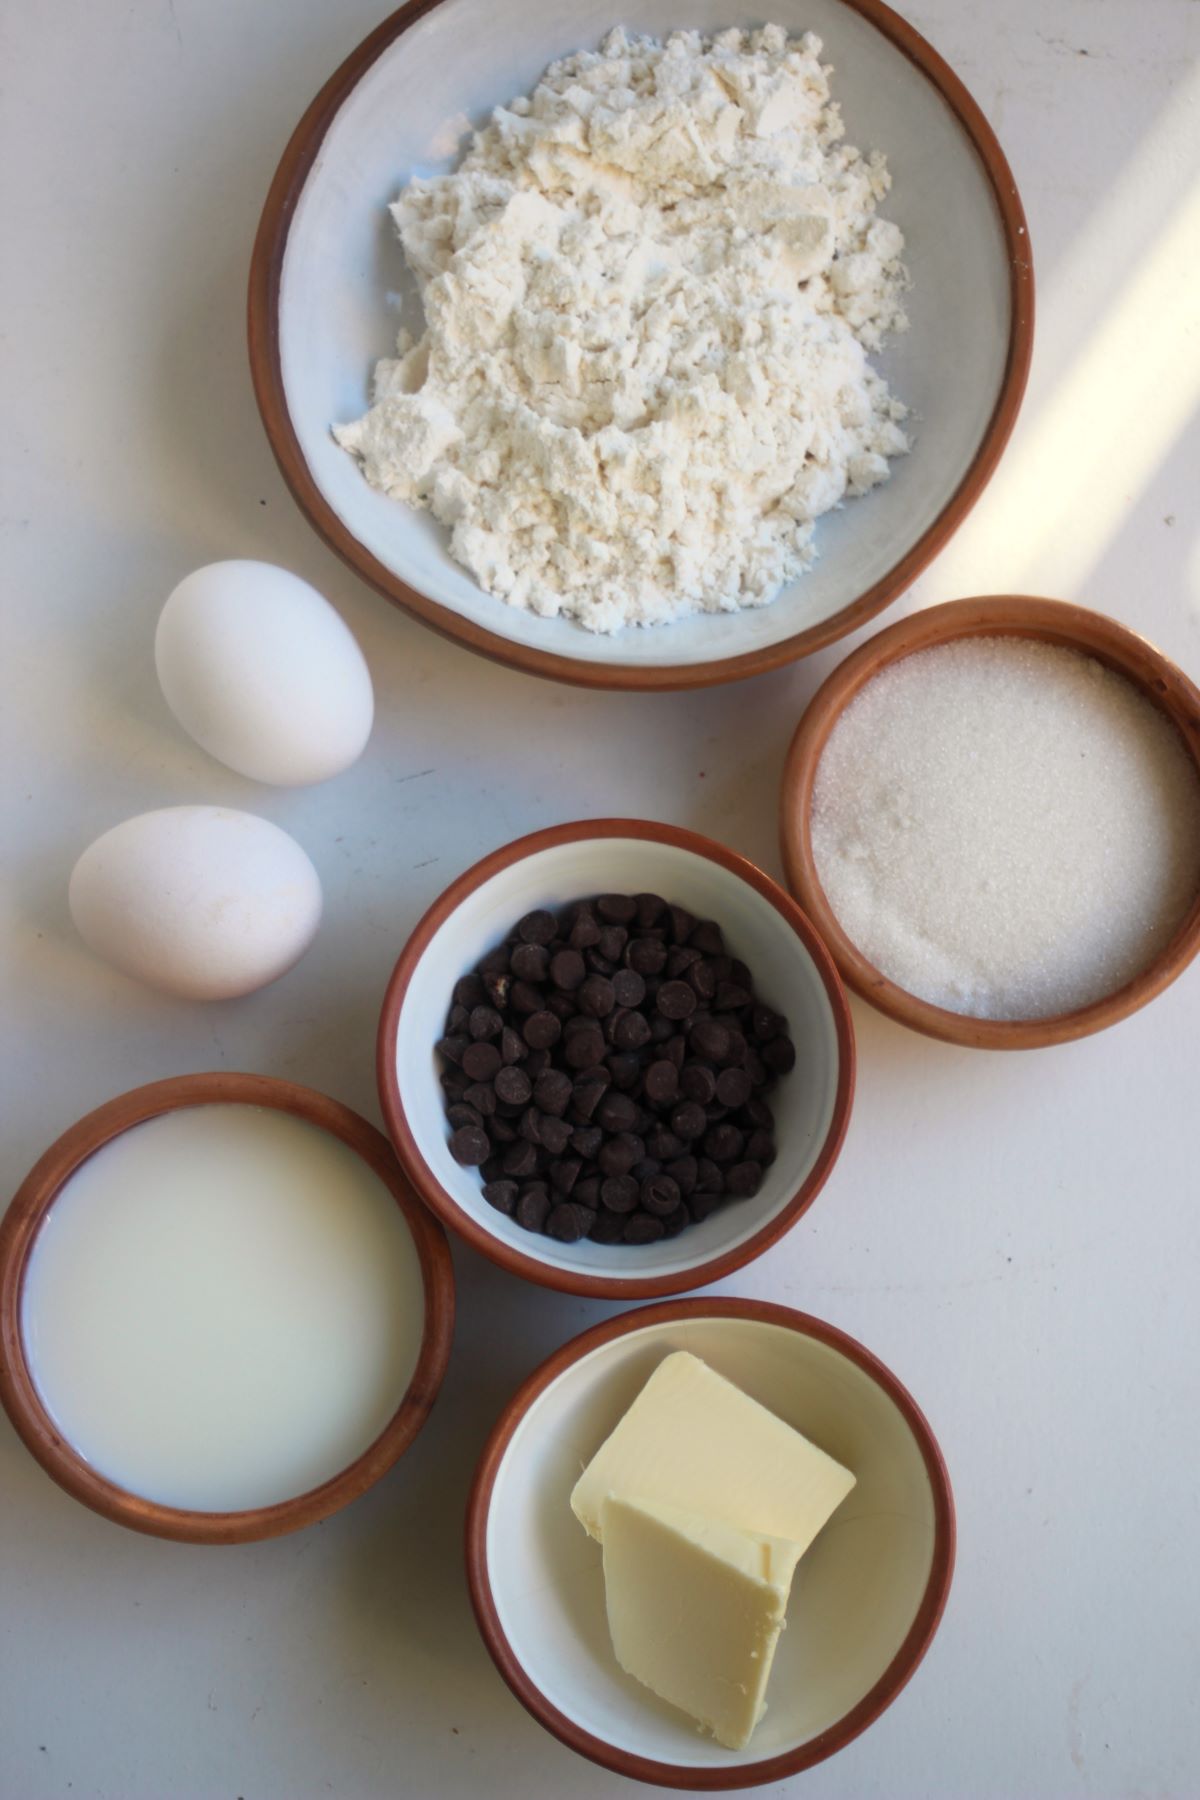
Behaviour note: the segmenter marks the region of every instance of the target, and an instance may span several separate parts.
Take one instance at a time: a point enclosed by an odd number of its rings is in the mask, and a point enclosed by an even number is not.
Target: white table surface
[[[4,1011],[6,1188],[76,1116],[120,1090],[169,1073],[238,1066],[310,1082],[377,1118],[371,1056],[381,989],[408,929],[443,884],[489,846],[562,818],[624,810],[700,827],[777,872],[776,777],[799,710],[849,644],[756,683],[666,699],[578,694],[497,669],[437,639],[378,600],[323,550],[282,488],[250,395],[243,335],[245,275],[259,206],[282,145],[311,93],[380,16],[380,0],[10,0],[4,10],[3,91],[5,768],[9,975]],[[1200,1795],[1200,1374],[1197,967],[1146,1012],[1099,1038],[1047,1053],[985,1056],[920,1041],[855,1003],[861,1084],[846,1150],[823,1196],[787,1241],[722,1289],[800,1305],[859,1335],[912,1388],[939,1434],[956,1485],[959,1565],[944,1625],[911,1686],[869,1732],[826,1765],[777,1789],[819,1800]],[[552,1348],[611,1309],[533,1289],[456,1250],[461,1322],[444,1395],[416,1448],[374,1492],[325,1526],[267,1545],[212,1551],[147,1540],[93,1517],[48,1482],[0,1419],[0,1795],[3,1800],[368,1800],[391,1795],[602,1796],[624,1785],[560,1748],[511,1699],[474,1632],[459,1553],[464,1494],[484,1434],[513,1387]],[[967,81],[998,130],[1026,200],[1040,286],[1033,382],[1005,465],[971,520],[904,605],[993,590],[1059,594],[1121,616],[1200,673],[1200,550],[1196,536],[1196,194],[1196,7],[1189,0],[918,0],[911,16]],[[207,1007],[155,998],[91,959],[73,936],[64,902],[70,865],[92,836],[130,813],[193,800],[259,811],[293,831],[314,857],[327,889],[328,919],[302,966],[257,998]],[[162,598],[191,566],[228,555],[275,559],[312,579],[342,610],[366,649],[380,696],[377,732],[362,764],[329,786],[288,794],[223,772],[176,730],[153,680],[152,629]]]

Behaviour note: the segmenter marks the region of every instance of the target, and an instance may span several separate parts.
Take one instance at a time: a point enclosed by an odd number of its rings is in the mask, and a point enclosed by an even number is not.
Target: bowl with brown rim
[[[848,1123],[854,1086],[854,1043],[848,1003],[831,959],[802,910],[762,871],[724,846],[678,827],[639,820],[600,818],[558,826],[513,842],[485,857],[449,886],[418,924],[397,962],[385,995],[377,1044],[377,1071],[383,1117],[404,1171],[421,1198],[450,1230],[507,1271],[557,1290],[600,1297],[648,1297],[676,1292],[719,1279],[758,1256],[788,1230],[814,1201],[837,1159]],[[652,892],[722,926],[730,953],[747,962],[760,1000],[786,1016],[797,1053],[796,1064],[766,1094],[775,1116],[777,1155],[753,1198],[726,1202],[676,1236],[645,1244],[565,1243],[527,1230],[486,1202],[478,1169],[457,1164],[450,1152],[437,1041],[442,1037],[453,988],[529,912],[603,894]]]
[[[818,928],[848,986],[893,1020],[929,1036],[965,1047],[989,1049],[1031,1049],[1072,1041],[1115,1024],[1151,1001],[1181,974],[1200,949],[1200,894],[1163,948],[1136,976],[1112,992],[1075,1010],[1029,1019],[993,1019],[957,1013],[915,995],[888,978],[859,949],[840,922],[819,880],[812,847],[811,814],[814,786],[823,750],[845,708],[879,672],[918,652],[969,638],[1022,637],[1080,652],[1124,677],[1169,719],[1200,774],[1200,692],[1181,670],[1151,644],[1117,621],[1077,605],[1029,596],[989,596],[956,601],[914,613],[871,638],[834,670],[804,712],[790,746],[781,783],[781,847],[788,884]]]
[[[356,1499],[393,1467],[420,1431],[435,1400],[449,1358],[454,1318],[453,1272],[445,1233],[413,1196],[382,1133],[351,1110],[323,1094],[289,1082],[247,1073],[220,1072],[189,1075],[156,1082],[120,1095],[77,1121],[45,1152],[18,1191],[0,1225],[0,1400],[27,1448],[44,1469],[69,1494],[109,1520],[151,1535],[189,1543],[236,1544],[280,1536],[322,1520]],[[294,1117],[348,1147],[379,1179],[395,1201],[412,1239],[419,1271],[424,1313],[411,1374],[396,1409],[380,1433],[354,1460],[316,1487],[267,1505],[228,1511],[189,1510],[135,1494],[104,1474],[68,1441],[40,1394],[22,1325],[23,1291],[36,1241],[56,1202],[80,1167],[97,1152],[139,1126],[178,1110],[220,1105],[274,1110]]]
[[[386,210],[410,176],[448,172],[493,108],[531,90],[553,58],[596,46],[614,24],[658,38],[681,27],[707,32],[764,22],[752,0],[639,0],[616,9],[606,0],[555,8],[539,0],[514,0],[499,11],[484,0],[410,0],[349,54],[301,117],[269,189],[255,245],[249,286],[249,350],[256,397],[272,449],[296,501],[323,540],[387,599],[436,631],[479,653],[538,675],[588,686],[653,690],[704,686],[754,675],[810,653],[865,623],[906,589],[967,517],[998,462],[1022,401],[1033,340],[1033,277],[1028,232],[1013,177],[992,130],[961,81],[911,25],[879,0],[780,0],[769,16],[795,36],[813,30],[823,41],[850,143],[887,154],[895,183],[881,210],[904,231],[913,283],[909,325],[875,360],[916,421],[914,450],[894,464],[890,482],[818,521],[816,565],[768,606],[692,617],[669,626],[603,635],[504,605],[450,557],[442,526],[370,488],[329,430],[366,410],[374,363],[393,353],[398,322],[421,331],[421,307]]]
[[[574,1751],[624,1776],[677,1788],[724,1790],[783,1780],[831,1756],[869,1726],[897,1697],[926,1653],[942,1615],[952,1578],[955,1547],[954,1504],[946,1466],[925,1415],[893,1373],[855,1339],[810,1315],[756,1300],[698,1298],[635,1309],[593,1328],[562,1347],[528,1378],[503,1411],[478,1464],[468,1509],[465,1558],[472,1601],[483,1639],[504,1680],[537,1721]],[[617,1667],[608,1635],[600,1548],[582,1530],[568,1503],[579,1474],[662,1359],[677,1349],[690,1351],[843,1463],[856,1475],[856,1486],[798,1565],[788,1617],[768,1686],[766,1713],[743,1752],[726,1750]]]

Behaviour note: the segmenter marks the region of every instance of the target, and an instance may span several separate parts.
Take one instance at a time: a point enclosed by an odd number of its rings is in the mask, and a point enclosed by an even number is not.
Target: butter
[[[801,1556],[854,1485],[855,1477],[818,1447],[688,1352],[667,1355],[578,1480],[570,1498],[573,1511],[593,1538],[604,1540],[602,1509],[607,1498],[678,1507],[750,1533],[788,1540]]]
[[[798,1543],[743,1529],[664,1503],[607,1497],[600,1506],[608,1619],[614,1652],[622,1668],[668,1702],[684,1710],[729,1749],[743,1749],[766,1708],[764,1696],[801,1547]]]

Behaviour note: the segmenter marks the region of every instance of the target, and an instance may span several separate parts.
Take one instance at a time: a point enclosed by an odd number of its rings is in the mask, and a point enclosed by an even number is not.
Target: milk
[[[63,1437],[103,1475],[144,1498],[183,1509],[231,1511],[264,1506],[301,1494],[345,1469],[377,1436],[397,1409],[415,1369],[423,1326],[422,1280],[416,1249],[402,1213],[384,1183],[342,1141],[288,1114],[243,1104],[213,1104],[168,1113],[125,1132],[85,1162],[57,1197],[35,1242],[24,1286],[22,1329],[35,1385]]]

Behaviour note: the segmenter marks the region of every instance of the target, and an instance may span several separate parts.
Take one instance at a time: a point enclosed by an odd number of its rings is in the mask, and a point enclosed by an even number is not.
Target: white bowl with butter
[[[910,1678],[934,1634],[948,1595],[954,1560],[954,1511],[949,1479],[933,1433],[913,1399],[891,1373],[854,1339],[806,1315],[766,1303],[731,1299],[677,1301],[630,1312],[582,1334],[549,1359],[520,1389],[498,1423],[477,1471],[468,1518],[467,1557],[472,1600],[485,1642],[506,1682],[537,1719],[572,1749],[627,1777],[676,1786],[733,1788],[780,1780],[833,1754],[874,1720]],[[840,1500],[798,1561],[761,1718],[744,1749],[730,1750],[619,1667],[610,1634],[601,1551],[572,1511],[572,1494],[585,1514],[596,1496],[577,1492],[580,1477],[657,1369],[677,1351],[689,1352],[854,1475],[854,1486]],[[751,1431],[738,1454],[746,1462],[757,1453]],[[712,1501],[697,1478],[695,1505]]]
[[[641,820],[599,819],[553,827],[495,850],[451,884],[418,924],[395,967],[384,1001],[377,1044],[377,1068],[383,1117],[405,1173],[423,1200],[448,1228],[499,1265],[543,1286],[599,1297],[654,1298],[714,1281],[755,1258],[781,1237],[814,1201],[841,1151],[855,1086],[853,1028],[845,993],[819,936],[781,888],[755,866],[714,841],[673,826]],[[486,1202],[478,1170],[460,1166],[451,1154],[435,1044],[441,1036],[453,986],[529,911],[609,892],[649,892],[720,924],[731,953],[746,960],[761,999],[786,1017],[797,1054],[795,1067],[765,1092],[775,1118],[777,1156],[754,1198],[728,1202],[675,1237],[648,1244],[566,1243],[526,1230]]]

